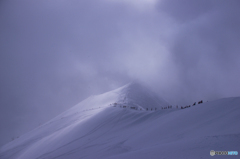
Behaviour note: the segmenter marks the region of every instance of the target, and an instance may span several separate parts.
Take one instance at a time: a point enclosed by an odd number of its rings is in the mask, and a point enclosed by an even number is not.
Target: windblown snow
[[[221,151],[240,151],[240,97],[235,97],[222,99],[210,102],[206,102],[184,109],[177,108],[173,106],[172,109],[161,109],[170,105],[161,98],[137,83],[130,83],[118,89],[99,95],[90,97],[41,126],[11,142],[7,144],[0,149],[0,159],[104,159],[151,159],[192,158],[196,159],[205,158],[212,158],[210,155],[210,150]],[[218,158],[237,158],[240,156],[215,156]]]

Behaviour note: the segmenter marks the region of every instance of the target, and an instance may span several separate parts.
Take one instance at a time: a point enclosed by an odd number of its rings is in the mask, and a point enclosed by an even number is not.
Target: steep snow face
[[[121,94],[119,99],[118,102],[126,105],[130,107],[134,107],[146,109],[147,108],[151,109],[152,108],[156,109],[154,108],[160,109],[158,108],[164,107],[169,105],[165,100],[159,97],[154,93],[143,86],[135,82],[132,82],[124,87],[120,90]]]
[[[96,96],[92,96],[43,125],[13,141],[4,146],[0,150],[0,158],[3,159],[101,159],[117,159],[121,158],[128,159],[136,158],[143,159],[149,158],[153,159],[164,158],[192,158],[196,159],[209,158],[209,154],[210,150],[223,151],[236,151],[240,152],[240,129],[239,125],[240,117],[240,98],[229,98],[201,104],[185,109],[157,109],[157,111],[146,111],[127,109],[119,106],[126,103],[129,106],[134,106],[148,107],[152,103],[158,105],[163,101],[156,97],[137,84],[129,84],[118,89]],[[110,104],[118,103],[117,108]],[[231,156],[231,158],[236,158],[240,156]],[[157,99],[153,102],[152,99]]]

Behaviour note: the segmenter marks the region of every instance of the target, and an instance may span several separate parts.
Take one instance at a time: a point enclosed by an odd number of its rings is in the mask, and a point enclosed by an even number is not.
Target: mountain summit
[[[160,108],[169,105],[165,100],[158,96],[154,93],[145,87],[136,82],[132,82],[112,92],[115,92],[119,94],[119,98],[117,102],[130,107],[143,108],[141,109],[152,108]]]
[[[156,109],[155,108],[159,109],[168,105],[169,105],[166,101],[150,90],[144,86],[136,82],[132,82],[130,83],[125,85],[117,89],[98,95],[92,96],[86,99],[75,106],[68,111],[72,112],[76,112],[76,111],[93,109],[102,108],[106,108],[115,104],[117,104],[117,106],[126,106],[127,108],[134,107],[138,109],[145,110],[147,108],[151,109],[152,108]],[[74,109],[75,111],[72,110]]]

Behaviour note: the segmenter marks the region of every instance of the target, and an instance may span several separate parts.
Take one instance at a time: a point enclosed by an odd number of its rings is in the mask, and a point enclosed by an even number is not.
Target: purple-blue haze
[[[119,87],[131,81],[138,81],[145,84],[173,105],[187,105],[200,100],[209,101],[225,97],[240,96],[240,17],[240,0],[203,0],[199,1],[185,0],[144,0],[140,1],[134,0],[53,0],[49,1],[45,0],[0,0],[0,7],[0,137],[0,146],[45,122],[91,95],[99,94]]]

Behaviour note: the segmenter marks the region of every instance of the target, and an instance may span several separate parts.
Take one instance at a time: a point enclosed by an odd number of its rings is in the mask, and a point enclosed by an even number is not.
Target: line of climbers
[[[162,109],[171,109],[172,107],[172,105],[166,107],[162,107]]]
[[[139,110],[137,109],[142,110],[142,108],[135,107],[131,107],[124,105],[116,103],[112,103],[114,104],[110,104],[110,106],[114,105],[112,106],[115,107],[119,106],[121,108],[125,108],[129,107],[131,109]]]
[[[181,109],[183,109],[191,107],[191,105],[189,105],[184,107],[182,106],[181,105]],[[199,104],[203,103],[203,100],[202,100],[197,103]],[[194,102],[192,106],[195,106],[196,104],[196,102]],[[178,106],[177,107],[178,109]]]
[[[155,110],[156,112],[157,108],[152,108],[150,109],[149,107],[149,112],[150,110],[153,111]],[[148,108],[146,108],[146,111],[148,111]]]
[[[136,110],[141,110],[139,111],[143,110],[144,110],[144,109],[140,107],[141,108],[137,107],[131,106],[132,107],[124,105],[116,103],[112,103],[114,104],[110,104],[110,106],[117,107],[117,106],[121,108],[128,108]],[[155,110],[156,112],[157,108],[146,108],[146,112],[147,111],[149,110],[150,112],[150,110],[153,111]]]
[[[114,104],[110,104],[110,106],[114,105],[112,106],[115,107],[119,106],[121,108],[125,108],[129,107],[130,109],[139,110],[144,110],[141,108],[131,106],[133,107],[131,107],[124,105],[123,105],[116,103],[112,103]],[[157,108],[146,108],[146,111],[150,110],[148,111],[154,111],[155,110],[156,112]],[[172,109],[172,105],[168,105],[170,106],[162,107],[162,109]],[[182,107],[184,106],[179,107],[182,109],[183,109],[191,107],[191,105],[187,105],[187,106]],[[203,103],[203,100],[202,100],[197,103],[199,104]],[[196,104],[196,102],[194,102],[192,106],[195,106]],[[178,110],[178,105],[176,107]]]

